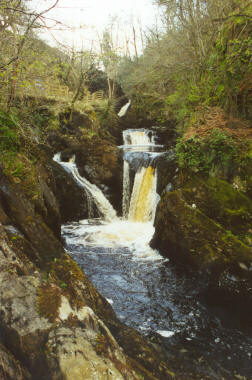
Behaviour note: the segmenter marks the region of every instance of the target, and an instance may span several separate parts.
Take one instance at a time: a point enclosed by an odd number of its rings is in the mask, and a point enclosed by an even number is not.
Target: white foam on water
[[[151,222],[146,223],[126,221],[124,220],[115,220],[114,222],[95,225],[96,224],[89,224],[88,220],[83,220],[79,225],[79,227],[73,232],[79,243],[81,242],[86,246],[93,246],[109,248],[128,248],[135,259],[147,260],[151,260],[155,261],[160,260],[164,260],[162,256],[155,250],[150,247],[149,243],[154,233],[155,229]]]
[[[174,335],[175,333],[174,331],[162,330],[157,330],[156,332],[160,335],[164,337],[168,338]]]

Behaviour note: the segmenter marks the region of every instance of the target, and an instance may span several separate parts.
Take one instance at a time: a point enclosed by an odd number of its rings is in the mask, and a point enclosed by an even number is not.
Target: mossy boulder
[[[252,261],[252,256],[251,249],[243,243],[234,235],[229,231],[225,230],[221,225],[206,215],[197,207],[195,203],[187,203],[182,196],[182,191],[167,192],[161,199],[159,204],[155,223],[156,229],[155,235],[152,244],[166,250],[168,255],[176,256],[182,255],[185,260],[192,263],[200,269],[207,268],[211,265],[216,262],[226,263],[240,260],[245,262],[250,265],[250,261]]]
[[[251,217],[250,211],[251,204],[250,200],[235,190],[228,184],[223,181],[210,179],[205,182],[200,179],[193,183],[189,182],[183,188],[171,192],[163,193],[157,209],[155,224],[156,230],[151,245],[159,249],[166,256],[195,268],[202,276],[206,275],[208,279],[210,288],[223,294],[227,300],[235,300],[245,307],[247,301],[252,305],[252,249],[249,244],[251,231],[249,222]]]
[[[233,185],[221,179],[211,177],[203,178],[195,176],[183,186],[183,196],[187,203],[190,204],[195,203],[200,210],[207,216],[223,226],[223,227],[239,237],[243,241],[249,244],[249,235],[252,239],[252,200],[237,189],[235,184]],[[252,240],[250,244],[252,245]]]

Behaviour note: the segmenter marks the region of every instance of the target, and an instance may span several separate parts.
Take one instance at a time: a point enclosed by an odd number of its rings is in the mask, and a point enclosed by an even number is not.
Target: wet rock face
[[[115,128],[111,127],[111,132],[109,126],[103,129],[102,125],[94,125],[94,120],[87,116],[74,112],[72,116],[72,121],[66,124],[64,120],[66,115],[62,115],[60,130],[55,131],[48,136],[47,141],[54,153],[61,152],[63,161],[68,161],[74,154],[76,158],[76,164],[81,176],[83,176],[92,183],[105,190],[105,194],[109,199],[115,209],[120,210],[121,206],[122,176],[122,162],[120,158],[117,146],[119,142],[118,136],[121,135],[121,130],[117,126],[117,121],[115,121]]]
[[[88,212],[88,201],[87,196],[85,192],[81,187],[77,185],[73,178],[58,164],[55,162],[50,162],[50,166],[52,169],[54,176],[56,185],[55,188],[55,196],[58,202],[59,206],[59,210],[61,218],[61,223],[65,223],[69,221],[75,221],[87,218],[89,217]]]
[[[226,304],[235,300],[244,310],[247,301],[252,306],[252,263],[251,232],[252,203],[250,199],[236,190],[227,182],[216,179],[202,179],[198,178],[185,183],[176,190],[164,192],[157,209],[155,224],[156,230],[152,243],[153,247],[160,248],[164,255],[183,262],[208,275],[210,289],[221,296],[222,301],[226,300]],[[177,183],[173,183],[174,188]]]
[[[170,191],[172,187],[172,183],[176,177],[176,174],[178,170],[177,165],[175,158],[174,151],[170,149],[167,153],[162,156],[158,162],[157,190],[158,194],[160,194],[161,195],[164,190],[168,187],[169,191]]]
[[[1,361],[0,368],[0,378],[2,379],[25,380],[30,379],[30,375],[26,369],[22,366],[20,362],[17,361],[14,357],[4,346],[0,344],[0,357]]]
[[[94,141],[86,142],[85,149],[79,150],[76,155],[76,161],[80,174],[99,187],[103,190],[107,187],[105,194],[109,199],[115,209],[120,210],[121,204],[122,182],[122,161],[119,155],[119,151],[116,145],[105,140],[97,139],[92,139]]]
[[[126,375],[128,379],[135,379],[136,375],[133,370],[127,367],[127,360],[122,350],[104,324],[94,313],[89,307],[83,307],[79,312],[78,321],[79,325],[71,328],[63,327],[58,327],[50,332],[48,341],[46,346],[53,379],[57,379],[58,365],[65,379],[99,379],[101,380],[107,377],[114,379],[124,379]]]
[[[0,182],[0,194],[1,206],[11,222],[25,237],[29,241],[30,241],[33,248],[38,254],[37,256],[40,261],[44,263],[51,258],[60,256],[62,248],[58,239],[56,238],[60,238],[60,217],[57,205],[57,202],[51,190],[48,190],[48,194],[45,194],[44,189],[38,188],[36,196],[32,202],[11,180],[2,174]],[[52,221],[50,218],[51,214],[53,214]]]
[[[120,210],[121,204],[122,180],[122,158],[120,157],[118,148],[111,138],[111,141],[95,137],[91,139],[78,139],[75,135],[71,138],[59,136],[59,145],[57,148],[57,152],[61,151],[61,157],[63,161],[68,161],[75,155],[76,162],[80,175],[103,190],[105,189],[105,194],[109,199],[113,206],[118,210]],[[59,172],[56,177],[59,179]],[[54,139],[58,139],[56,135]],[[63,138],[63,142],[60,142]]]

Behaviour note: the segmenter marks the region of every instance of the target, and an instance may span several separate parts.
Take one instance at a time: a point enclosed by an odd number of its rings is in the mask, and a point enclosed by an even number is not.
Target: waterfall
[[[129,167],[129,163],[125,160],[124,159],[123,176],[123,196],[122,207],[123,215],[124,219],[126,219],[128,210],[129,209],[130,195],[130,177],[129,172],[130,174]]]
[[[156,191],[157,181],[157,172],[156,161],[163,153],[158,151],[161,145],[155,144],[155,136],[152,131],[145,129],[128,129],[123,132],[124,145],[118,147],[123,149],[123,156],[124,160],[123,171],[123,191],[122,202],[123,218],[125,221],[139,223],[148,223],[153,224],[157,205],[159,200],[159,197]],[[92,199],[101,215],[108,222],[114,222],[118,223],[115,210],[99,188],[80,175],[76,165],[74,156],[67,162],[61,160],[61,153],[56,153],[54,158],[62,167],[72,175],[74,179],[85,191],[88,198],[89,210],[92,210]]]
[[[129,100],[129,102],[124,105],[120,110],[118,113],[118,116],[121,117],[125,116],[125,114],[126,114],[129,107],[131,103],[131,100]]]
[[[113,207],[107,199],[102,192],[96,185],[92,184],[86,179],[79,174],[77,167],[75,163],[75,155],[67,162],[61,161],[61,153],[55,154],[53,159],[61,165],[67,172],[71,173],[74,179],[85,191],[88,196],[88,201],[90,209],[92,206],[90,203],[90,195],[91,195],[99,211],[105,219],[107,221],[111,221],[116,219],[116,212]]]
[[[157,204],[159,200],[159,196],[156,192],[157,178],[157,169],[155,166],[155,159],[163,153],[152,152],[152,151],[162,146],[155,144],[154,136],[151,131],[144,129],[136,130],[130,129],[123,132],[124,145],[120,147],[124,150],[123,201],[123,215],[125,219],[136,222],[152,222],[153,224]],[[130,195],[130,172],[133,172],[134,177],[133,188]]]
[[[138,145],[136,146],[144,145],[148,145],[151,143],[149,135],[148,136],[149,131],[145,130],[146,129],[140,130],[128,129],[130,130],[126,130],[123,132],[124,144],[127,145]]]
[[[159,197],[156,191],[157,181],[157,159],[164,153],[159,151],[161,145],[155,144],[155,136],[152,131],[145,129],[130,129],[123,132],[124,145],[118,148],[122,150],[124,162],[123,167],[123,187],[122,202],[123,218],[117,218],[114,210],[101,191],[84,178],[80,176],[74,161],[75,161],[73,156],[70,162],[62,162],[61,158],[59,154],[55,155],[54,159],[58,161],[67,171],[71,173],[76,182],[83,187],[87,194],[91,195],[98,209],[104,217],[106,221],[94,222],[91,220],[83,220],[79,222],[78,234],[83,244],[88,247],[96,247],[102,250],[106,247],[111,252],[118,248],[133,254],[135,260],[143,260],[158,261],[162,259],[158,252],[150,247],[149,243],[154,233],[155,229],[153,224],[157,205]]]
[[[133,190],[131,197],[129,213],[129,219],[138,222],[144,222],[153,221],[155,216],[155,211],[157,202],[156,185],[156,180],[157,178],[155,169],[150,166],[147,168],[143,167],[140,171],[136,173]]]

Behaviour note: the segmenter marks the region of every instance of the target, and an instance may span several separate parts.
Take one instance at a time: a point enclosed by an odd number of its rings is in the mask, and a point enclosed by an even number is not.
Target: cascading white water
[[[151,144],[150,136],[148,135],[149,131],[145,130],[146,129],[140,130],[128,129],[130,130],[125,130],[123,133],[124,144],[127,145],[136,145],[138,146],[143,145],[147,145]]]
[[[154,220],[156,208],[159,198],[158,194],[156,193],[157,175],[157,170],[151,166],[151,161],[158,153],[149,152],[150,147],[155,146],[154,139],[151,132],[145,129],[137,130],[130,129],[123,132],[124,146],[120,147],[127,150],[127,157],[129,160],[133,157],[138,163],[138,168],[135,174],[133,189],[130,197],[130,188],[129,184],[130,180],[130,167],[125,155],[124,158],[124,166],[123,201],[123,212],[124,218],[127,218],[132,221],[139,222],[153,222]],[[139,155],[135,157],[135,153],[144,152]]]
[[[98,209],[104,217],[106,223],[102,222],[98,224],[91,221],[84,220],[80,222],[80,238],[86,246],[100,246],[116,249],[116,247],[127,247],[133,254],[136,259],[144,260],[160,260],[162,259],[158,252],[149,247],[149,243],[154,233],[153,220],[154,222],[155,212],[159,197],[156,191],[157,177],[157,170],[154,163],[155,159],[159,154],[152,151],[160,146],[155,145],[153,136],[151,132],[144,129],[136,130],[130,129],[123,132],[124,145],[120,147],[124,152],[123,194],[122,201],[123,219],[116,218],[115,211],[99,189],[80,175],[74,162],[74,158],[69,162],[62,162],[59,154],[55,155],[54,159],[60,163],[89,194],[91,194]]]
[[[75,163],[75,155],[67,162],[61,161],[61,154],[57,153],[54,157],[54,161],[58,162],[66,171],[70,172],[77,183],[86,190],[87,193],[91,194],[92,197],[98,209],[107,222],[116,219],[116,212],[113,207],[107,199],[102,192],[96,185],[92,184],[86,179],[79,174],[77,167]]]
[[[148,168],[142,167],[140,171],[137,172],[135,176],[134,185],[131,197],[128,219],[139,222],[154,222],[156,208],[159,198],[156,192],[157,179],[157,175],[156,170],[149,166]]]
[[[204,360],[194,360],[192,374],[197,365],[200,378],[211,371],[215,379],[224,378],[232,379],[236,377],[236,368],[240,369],[241,359],[247,371],[237,378],[251,378],[246,374],[251,374],[251,363],[252,341],[247,328],[239,329],[241,321],[235,322],[233,312],[229,320],[220,308],[217,314],[213,313],[213,305],[209,308],[202,296],[208,288],[204,283],[204,276],[198,281],[197,275],[185,276],[180,269],[178,276],[177,270],[155,251],[148,246],[154,232],[153,219],[155,214],[157,170],[157,161],[162,153],[151,148],[154,140],[146,130],[144,136],[133,130],[124,132],[125,137],[123,150],[124,160],[124,193],[123,198],[124,220],[118,218],[110,222],[86,220],[67,224],[62,228],[67,250],[82,268],[92,282],[105,298],[111,303],[119,319],[128,325],[136,328],[150,338],[155,338],[154,342],[165,342],[161,350],[169,356],[175,345],[179,347],[187,347],[189,355],[185,355],[186,364],[190,362],[191,350],[194,356]],[[209,364],[216,362],[215,369]],[[71,164],[65,163],[69,171]],[[157,341],[156,334],[161,335]],[[236,326],[232,330],[229,326]]]
[[[129,207],[130,197],[130,184],[129,167],[129,163],[125,160],[124,159],[123,174],[123,199],[122,204],[123,218],[126,220]]]
[[[124,105],[120,110],[118,113],[118,116],[121,117],[125,116],[125,114],[126,114],[129,107],[130,107],[131,101],[130,99],[129,102]]]

